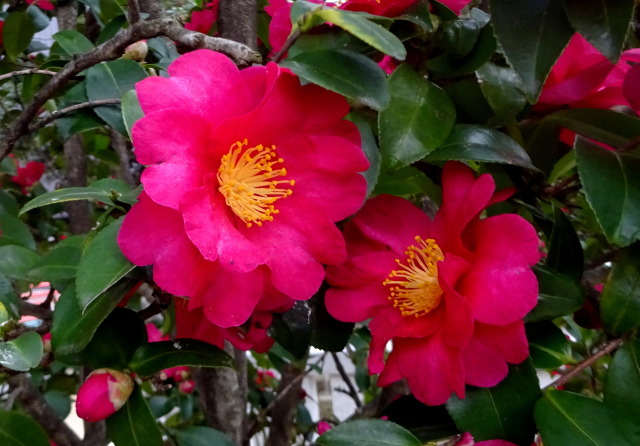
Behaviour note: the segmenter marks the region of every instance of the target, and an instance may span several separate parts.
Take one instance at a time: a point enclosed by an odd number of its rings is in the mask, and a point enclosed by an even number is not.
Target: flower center
[[[390,292],[388,299],[393,302],[393,306],[399,309],[403,316],[413,315],[417,317],[425,315],[439,305],[443,293],[438,281],[438,275],[437,262],[444,260],[444,256],[440,248],[433,239],[423,240],[420,236],[415,236],[416,245],[410,245],[405,252],[406,258],[405,263],[401,263],[400,259],[396,259],[400,269],[391,271],[388,277],[383,281],[383,285],[389,286]]]
[[[220,185],[218,189],[225,198],[225,202],[233,211],[239,217],[250,227],[254,224],[261,226],[263,221],[273,221],[273,215],[279,213],[273,204],[278,200],[294,193],[290,188],[282,185],[293,186],[296,180],[280,180],[276,179],[287,175],[287,171],[283,166],[284,160],[276,156],[276,146],[266,147],[262,145],[246,148],[248,142],[246,138],[243,142],[238,141],[231,145],[229,152],[222,157],[220,166],[217,174],[217,178]]]

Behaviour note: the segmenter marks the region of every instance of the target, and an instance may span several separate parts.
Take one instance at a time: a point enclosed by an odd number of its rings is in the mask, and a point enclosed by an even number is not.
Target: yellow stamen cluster
[[[392,302],[394,307],[399,309],[404,317],[411,315],[418,317],[425,315],[439,305],[443,293],[438,281],[438,273],[437,262],[444,260],[444,256],[440,248],[433,239],[423,240],[420,236],[415,236],[416,245],[410,245],[404,253],[407,257],[404,264],[399,259],[395,259],[400,269],[390,271],[389,277],[383,281],[383,285],[389,286],[390,292],[388,299]]]
[[[273,215],[280,213],[273,204],[279,199],[286,197],[293,193],[291,189],[281,185],[294,186],[295,180],[273,180],[287,175],[287,171],[283,166],[284,160],[276,156],[276,146],[266,147],[262,145],[246,148],[249,142],[245,139],[232,144],[228,153],[221,158],[221,163],[217,174],[217,178],[220,185],[219,190],[225,198],[225,202],[233,211],[250,228],[254,223],[261,227],[264,221],[273,221]]]

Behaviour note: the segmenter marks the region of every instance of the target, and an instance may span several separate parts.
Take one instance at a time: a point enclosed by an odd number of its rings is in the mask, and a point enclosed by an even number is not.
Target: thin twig
[[[38,74],[54,76],[58,73],[56,72],[47,70],[43,70],[32,68],[33,69],[28,69],[10,72],[2,75],[0,75],[0,81],[10,78],[18,76],[26,75],[31,74]]]
[[[349,396],[353,399],[357,407],[360,408],[362,404],[359,398],[358,393],[340,361],[338,355],[333,351],[331,354],[334,361],[337,369],[340,375],[348,388],[348,392]]]
[[[53,111],[50,115],[43,118],[39,121],[29,126],[29,132],[33,132],[38,130],[64,115],[72,112],[86,108],[89,108],[107,105],[114,105],[122,103],[120,99],[105,99],[103,100],[99,100],[86,102],[72,105],[62,109]]]
[[[288,37],[281,49],[272,56],[269,61],[277,63],[281,60],[295,42],[301,35],[300,29],[296,31]]]
[[[581,362],[558,379],[547,386],[545,388],[562,386],[585,369],[593,364],[599,359],[617,349],[623,343],[623,339],[618,338],[609,342],[594,354]]]

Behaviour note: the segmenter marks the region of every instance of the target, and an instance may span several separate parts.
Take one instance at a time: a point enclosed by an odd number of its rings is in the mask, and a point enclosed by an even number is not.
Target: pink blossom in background
[[[178,388],[181,393],[186,394],[190,394],[194,392],[196,385],[194,381],[192,380],[188,380],[180,382]]]
[[[331,424],[325,421],[319,421],[317,424],[316,428],[318,435],[322,435],[328,431],[332,428]]]
[[[349,0],[340,6],[340,9],[362,12],[366,12],[375,15],[389,17],[395,17],[404,13],[407,9],[415,4],[418,0]]]
[[[201,11],[192,11],[190,21],[186,22],[184,26],[189,30],[200,32],[204,34],[208,34],[212,26],[214,25],[218,18],[219,0],[215,0],[205,5],[205,9]]]
[[[513,443],[503,440],[488,440],[476,442],[473,437],[469,432],[465,432],[454,446],[518,446]]]
[[[76,411],[78,416],[83,419],[92,422],[99,421],[108,417],[124,406],[132,392],[134,387],[133,381],[129,375],[115,370],[103,368],[93,371],[87,378],[78,391],[76,403]]]
[[[396,197],[384,195],[373,198],[345,226],[349,260],[327,269],[327,280],[331,286],[326,295],[326,305],[332,315],[342,321],[358,322],[372,319],[368,325],[372,335],[368,365],[371,373],[381,373],[377,383],[383,387],[405,377],[416,399],[430,405],[442,404],[454,393],[464,398],[466,384],[489,388],[500,382],[508,373],[508,363],[520,363],[528,357],[528,344],[525,335],[523,318],[537,303],[537,280],[530,267],[540,258],[537,233],[531,224],[518,215],[505,214],[479,219],[480,214],[490,205],[506,199],[511,192],[495,192],[494,180],[488,173],[475,178],[473,172],[463,164],[451,162],[445,165],[442,179],[443,203],[433,222],[409,201]],[[385,361],[385,348],[392,339],[393,349]]]
[[[11,181],[21,186],[22,193],[26,195],[28,193],[27,189],[40,180],[44,172],[46,165],[40,162],[34,161],[29,162],[22,168],[20,161],[16,159],[15,161],[16,165],[16,175],[11,177]]]
[[[148,166],[142,174],[143,192],[124,220],[118,241],[124,255],[137,265],[153,265],[153,278],[159,286],[171,294],[189,297],[187,312],[199,311],[193,318],[205,317],[220,328],[243,325],[255,311],[267,312],[290,306],[294,300],[308,299],[318,290],[324,277],[324,264],[340,264],[346,257],[344,238],[334,223],[354,213],[365,199],[366,183],[360,172],[369,166],[362,151],[357,126],[343,119],[350,107],[343,97],[311,84],[302,86],[294,74],[273,64],[251,67],[240,71],[227,56],[207,50],[199,50],[182,55],[167,68],[171,78],[150,77],[137,84],[137,93],[145,116],[133,126],[133,141],[138,162]]]
[[[50,2],[47,0],[26,0],[27,4],[31,5],[34,4],[40,8],[40,9],[48,11],[53,11],[55,8],[54,4]]]

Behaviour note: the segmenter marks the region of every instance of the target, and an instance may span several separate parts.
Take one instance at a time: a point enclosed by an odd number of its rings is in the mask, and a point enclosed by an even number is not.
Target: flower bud
[[[127,401],[133,390],[134,384],[132,378],[127,374],[111,369],[98,369],[90,374],[80,388],[77,395],[76,412],[79,417],[88,421],[93,422],[107,418],[121,408]]]
[[[195,389],[195,382],[191,379],[180,382],[178,387],[179,391],[183,394],[192,394]]]
[[[126,47],[122,58],[127,59],[133,60],[139,62],[143,62],[148,54],[148,46],[146,40],[141,40]]]
[[[317,432],[320,435],[322,435],[328,431],[332,428],[331,424],[325,421],[319,421],[316,426]]]

